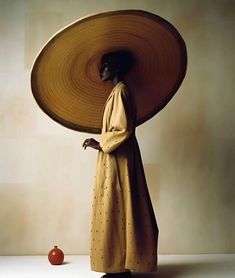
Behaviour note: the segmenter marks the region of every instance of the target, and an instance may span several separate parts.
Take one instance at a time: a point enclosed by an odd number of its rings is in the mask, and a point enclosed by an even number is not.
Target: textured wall
[[[235,136],[234,113],[235,98],[234,91],[234,38],[232,29],[234,25],[234,1],[222,0],[218,1],[162,0],[130,1],[53,0],[49,1],[31,0],[0,1],[0,144],[0,254],[44,254],[56,243],[67,253],[85,254],[89,252],[90,213],[92,193],[92,184],[95,167],[96,152],[92,150],[83,151],[81,145],[87,134],[71,131],[54,122],[39,109],[31,94],[29,79],[31,66],[34,58],[42,46],[53,33],[81,16],[99,11],[130,8],[143,9],[156,13],[172,22],[182,34],[188,47],[189,62],[187,76],[178,93],[164,110],[137,130],[149,187],[160,229],[159,253],[224,253],[235,252],[235,223],[234,219],[235,203]]]

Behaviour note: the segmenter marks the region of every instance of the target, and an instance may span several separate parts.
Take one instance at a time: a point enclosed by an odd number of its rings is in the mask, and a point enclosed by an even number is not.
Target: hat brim
[[[180,86],[185,76],[187,64],[187,56],[185,43],[181,36],[174,26],[164,19],[151,13],[138,10],[122,10],[118,11],[106,12],[85,17],[64,28],[52,37],[41,50],[34,63],[31,74],[31,86],[33,94],[38,104],[47,115],[64,126],[74,130],[100,134],[102,126],[102,115],[104,105],[112,88],[112,84],[101,81],[98,70],[101,59],[105,53],[122,49],[132,52],[136,59],[135,66],[125,78],[135,100],[137,109],[137,125],[141,124],[155,115],[169,102]]]

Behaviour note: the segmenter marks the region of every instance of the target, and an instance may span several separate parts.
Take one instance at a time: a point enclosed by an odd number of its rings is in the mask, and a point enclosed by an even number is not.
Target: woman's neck
[[[112,83],[115,87],[119,82],[124,81],[122,80],[124,79],[119,76],[115,76],[113,80],[112,79]]]

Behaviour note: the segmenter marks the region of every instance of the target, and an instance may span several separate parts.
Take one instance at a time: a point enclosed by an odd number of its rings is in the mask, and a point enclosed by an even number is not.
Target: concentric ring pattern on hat
[[[141,124],[152,117],[165,106],[177,91],[185,76],[187,64],[187,56],[185,43],[181,36],[174,26],[164,19],[149,12],[138,10],[121,10],[101,13],[85,17],[64,28],[53,36],[45,45],[35,60],[31,74],[31,86],[34,97],[42,110],[54,120],[66,127],[74,130],[100,134],[102,125],[102,116],[104,105],[112,89],[112,85],[102,81],[99,76],[99,67],[102,56],[106,53],[122,49],[132,52],[136,59],[136,64],[126,78],[126,82],[134,97],[137,108],[137,125]]]

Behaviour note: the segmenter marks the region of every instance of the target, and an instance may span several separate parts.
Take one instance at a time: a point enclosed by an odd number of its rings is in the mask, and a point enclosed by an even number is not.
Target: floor
[[[67,278],[97,278],[102,276],[102,273],[90,272],[89,260],[89,256],[66,256],[64,264],[59,266],[52,266],[48,261],[46,256],[0,256],[0,278],[58,278],[62,277]],[[157,272],[149,274],[133,273],[133,278],[193,278],[191,277],[200,278],[208,277],[219,278],[235,278],[235,254],[229,255],[159,255],[159,268]]]

